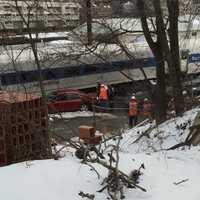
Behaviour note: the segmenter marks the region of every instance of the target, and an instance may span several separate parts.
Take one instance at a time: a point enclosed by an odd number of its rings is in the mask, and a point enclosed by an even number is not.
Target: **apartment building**
[[[199,15],[200,13],[200,0],[192,0],[192,6],[194,14]]]
[[[113,16],[113,12],[112,1],[114,0],[90,0],[91,6],[91,15],[93,19],[102,18],[112,18]],[[79,0],[80,6],[81,4],[80,15],[80,21],[81,23],[85,22],[87,17],[86,18],[87,12],[87,8],[86,3],[87,5],[87,0]]]
[[[26,29],[28,24],[29,27],[33,29],[48,30],[46,29],[55,30],[60,30],[68,28],[76,27],[79,23],[79,13],[80,5],[72,0],[38,0],[40,1],[30,0],[0,0],[0,30],[11,30],[22,31]]]

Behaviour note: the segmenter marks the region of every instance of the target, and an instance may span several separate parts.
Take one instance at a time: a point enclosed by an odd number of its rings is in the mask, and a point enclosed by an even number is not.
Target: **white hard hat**
[[[145,98],[144,101],[148,101],[148,98]]]
[[[185,91],[184,89],[182,92],[183,95],[186,95],[187,93],[186,89]]]
[[[136,97],[134,95],[130,98],[132,99],[136,99]]]

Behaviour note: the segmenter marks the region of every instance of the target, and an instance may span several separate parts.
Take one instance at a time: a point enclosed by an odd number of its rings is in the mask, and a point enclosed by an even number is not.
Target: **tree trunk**
[[[159,124],[165,121],[166,119],[166,108],[167,110],[166,101],[166,90],[165,75],[164,58],[161,41],[160,33],[158,31],[157,36],[157,40],[158,41],[154,42],[149,29],[148,27],[147,18],[145,14],[144,0],[138,0],[137,2],[137,6],[140,13],[141,22],[145,38],[149,46],[152,51],[156,61],[156,73],[157,81],[156,90],[154,95],[155,111],[155,115],[156,123]]]
[[[176,113],[177,115],[181,115],[183,113],[184,109],[184,102],[182,93],[181,76],[180,58],[179,51],[179,47],[178,28],[178,24],[179,8],[179,4],[178,0],[168,0],[167,2],[168,10],[170,11],[169,14],[169,19],[170,25],[169,29],[170,49],[173,62],[172,62],[175,73],[171,75],[174,80],[174,95],[175,105]]]
[[[157,124],[159,124],[165,121],[166,119],[167,104],[166,97],[166,89],[165,72],[165,64],[163,58],[162,51],[158,51],[153,55],[155,55],[156,65],[156,75],[157,79],[156,92],[155,98],[156,108],[155,116]]]
[[[180,59],[179,55],[178,34],[178,14],[177,7],[172,7],[173,3],[169,5],[168,3],[169,14],[169,18],[171,33],[173,34],[169,34],[169,39],[170,39],[168,44],[168,42],[167,35],[160,4],[160,0],[154,0],[153,2],[155,10],[156,16],[156,25],[159,37],[160,37],[161,44],[161,48],[163,52],[164,57],[163,57],[167,62],[169,70],[170,80],[171,86],[172,84],[173,95],[175,103],[175,110],[177,115],[181,115],[184,111],[183,107],[184,107],[183,101],[182,90],[180,79]],[[170,47],[172,47],[172,49],[169,48],[169,42],[170,43]],[[170,0],[168,1],[173,1],[174,3],[174,0]],[[172,30],[173,27],[176,30]],[[173,56],[172,54],[173,51]]]
[[[42,97],[45,104],[46,106],[47,104],[46,93],[43,82],[42,68],[40,64],[40,62],[38,56],[37,48],[35,43],[32,38],[31,34],[29,34],[30,38],[31,38],[30,42],[33,54],[35,59],[35,63],[37,67],[38,73],[38,80],[39,84]]]
[[[86,7],[87,21],[87,39],[88,45],[91,45],[92,43],[92,20],[91,5],[91,0],[86,0]]]

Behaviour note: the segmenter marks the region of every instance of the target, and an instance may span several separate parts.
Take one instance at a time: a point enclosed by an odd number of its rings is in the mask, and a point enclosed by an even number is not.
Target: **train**
[[[54,90],[58,88],[77,88],[82,89],[91,87],[95,87],[97,81],[101,81],[112,84],[128,82],[131,81],[119,72],[123,72],[122,71],[135,80],[140,80],[144,79],[144,78],[139,68],[143,68],[149,79],[155,79],[155,60],[153,57],[145,58],[130,60],[125,60],[109,62],[100,63],[92,64],[83,64],[72,66],[42,69],[43,82],[47,90]],[[0,74],[1,86],[3,88],[19,88],[20,85],[31,89],[36,92],[38,87],[38,80],[39,74],[38,70],[31,70],[25,71],[21,70],[21,71],[2,73]],[[190,54],[188,60],[188,64],[194,64],[200,62],[200,53]],[[198,74],[196,71],[190,74]]]
[[[149,48],[145,45],[140,45],[134,53],[132,58],[129,58],[123,54],[118,55],[112,52],[116,49],[116,45],[108,45],[109,49],[105,55],[100,55],[109,59],[99,59],[88,53],[82,54],[83,49],[75,47],[78,51],[71,48],[75,46],[74,44],[67,43],[69,49],[64,49],[65,43],[58,41],[64,45],[58,47],[55,42],[46,44],[40,44],[39,48],[39,52],[46,61],[41,63],[42,67],[42,71],[43,83],[46,90],[50,92],[59,89],[66,88],[83,89],[95,87],[97,82],[101,81],[107,84],[115,84],[131,82],[131,78],[136,81],[144,80],[144,76],[141,68],[143,69],[148,79],[156,79],[155,60]],[[11,54],[11,50],[0,49],[0,83],[1,89],[12,90],[25,90],[34,93],[40,93],[39,85],[38,81],[39,73],[34,62],[34,59],[30,49],[23,51],[21,49],[25,49],[29,47],[25,45],[11,48],[14,53]],[[181,56],[181,69],[183,73],[186,73],[197,76],[200,72],[198,65],[200,61],[200,53],[196,52],[190,52],[186,49],[182,49],[180,52]],[[58,52],[58,49],[62,54],[64,51],[69,54],[63,58],[62,63],[61,60],[55,62],[54,52]],[[44,52],[48,51],[47,55],[41,54],[42,50]],[[76,57],[71,60],[72,56]],[[17,62],[12,62],[12,59]]]

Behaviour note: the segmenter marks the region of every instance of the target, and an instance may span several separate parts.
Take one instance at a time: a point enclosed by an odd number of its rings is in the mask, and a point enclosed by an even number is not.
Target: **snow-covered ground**
[[[171,119],[152,131],[149,138],[145,136],[138,142],[133,144],[133,141],[145,130],[154,124],[149,124],[129,130],[124,134],[120,147],[120,158],[119,169],[128,174],[131,170],[136,169],[144,162],[145,168],[138,184],[147,189],[147,193],[137,189],[129,189],[125,190],[126,200],[167,200],[171,199],[182,200],[200,200],[199,182],[200,178],[200,147],[184,148],[171,151],[162,150],[184,140],[189,131],[189,124],[184,131],[177,129],[177,126],[184,122],[193,121],[198,109],[187,112],[182,118]],[[86,165],[81,163],[74,155],[74,150],[70,148],[63,150],[64,157],[58,161],[54,160],[32,161],[15,164],[5,167],[0,168],[0,174],[1,180],[0,184],[1,190],[1,199],[6,200],[67,200],[78,200],[83,198],[77,194],[81,191],[95,195],[95,200],[106,200],[108,196],[106,190],[101,193],[95,192],[102,188],[101,183],[103,179],[107,176],[107,170],[97,164],[93,165],[100,174],[99,180],[97,174]],[[178,185],[174,184],[186,179],[186,181]],[[110,142],[114,143],[115,141]]]
[[[179,129],[177,127],[184,123],[188,123],[188,121],[191,121],[191,125],[199,109],[195,109],[185,113],[183,117],[173,118],[160,125],[159,127],[153,129],[149,137],[142,137],[139,141],[138,143],[134,144],[133,143],[142,133],[150,127],[152,127],[156,124],[152,123],[153,124],[149,123],[144,126],[134,128],[130,131],[127,131],[126,135],[122,141],[121,144],[121,148],[131,153],[132,152],[139,153],[143,152],[152,153],[152,152],[165,150],[165,149],[184,141],[189,133],[189,129],[190,125],[188,124],[185,130]]]
[[[49,115],[51,119],[52,118],[61,118],[68,119],[80,117],[93,117],[94,113],[93,115],[93,112],[89,111],[78,111],[76,112],[69,112],[61,113],[60,115],[58,114],[51,114]],[[95,116],[107,118],[116,118],[116,116],[108,113],[103,113],[99,112],[101,113],[95,113]]]

